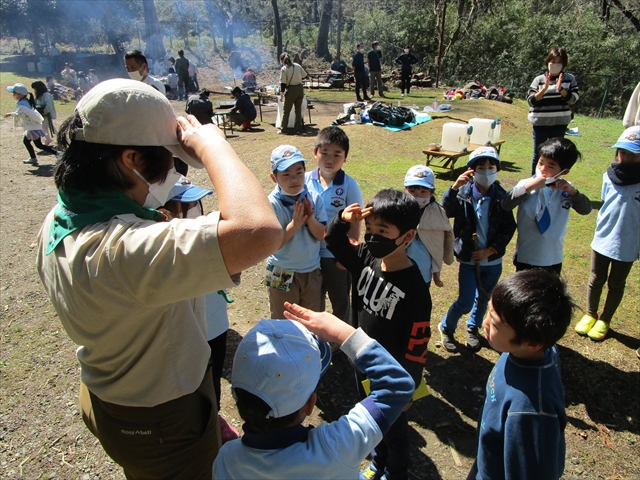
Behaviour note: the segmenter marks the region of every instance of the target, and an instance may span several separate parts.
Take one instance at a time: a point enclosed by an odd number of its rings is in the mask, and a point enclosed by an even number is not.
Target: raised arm
[[[194,158],[202,162],[216,190],[221,220],[218,227],[218,234],[220,249],[227,269],[230,275],[234,275],[264,259],[279,248],[283,235],[283,231],[267,198],[260,184],[252,172],[243,163],[217,127],[211,124],[202,126],[194,116],[178,117],[178,137],[183,148]]]

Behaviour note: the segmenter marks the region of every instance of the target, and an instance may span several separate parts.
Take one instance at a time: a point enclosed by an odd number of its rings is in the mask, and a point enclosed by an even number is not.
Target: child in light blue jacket
[[[575,328],[579,335],[588,335],[592,340],[601,341],[607,336],[611,320],[624,295],[625,283],[633,264],[640,256],[640,126],[627,128],[612,147],[616,149],[616,158],[603,176],[602,197],[603,204],[598,214],[594,238],[591,244],[592,252],[591,271],[587,294],[587,311]],[[598,315],[599,302],[605,282],[609,285],[602,313]],[[640,358],[640,348],[637,353]]]

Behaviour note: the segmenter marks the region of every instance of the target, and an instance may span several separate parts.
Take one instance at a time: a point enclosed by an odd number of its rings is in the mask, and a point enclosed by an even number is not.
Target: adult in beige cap
[[[167,99],[152,87],[137,81],[117,79],[100,83],[80,100],[73,116],[62,125],[59,136],[66,151],[54,169],[59,202],[47,216],[39,234],[37,269],[68,335],[78,345],[77,356],[81,366],[80,401],[83,419],[108,454],[123,467],[126,478],[211,478],[211,467],[221,442],[209,361],[204,294],[235,285],[231,278],[276,251],[282,240],[282,230],[259,183],[214,125],[201,126],[194,117],[176,118]],[[166,201],[175,182],[172,153],[196,168],[205,168],[217,193],[220,211],[193,219],[174,219],[166,223],[156,209]]]

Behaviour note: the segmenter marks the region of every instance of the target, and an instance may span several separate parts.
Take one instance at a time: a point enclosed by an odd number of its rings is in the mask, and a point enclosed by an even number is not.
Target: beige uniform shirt
[[[151,407],[193,392],[201,384],[210,354],[207,338],[204,294],[233,286],[223,261],[217,238],[219,212],[193,219],[176,219],[170,222],[155,222],[141,219],[131,214],[119,215],[106,222],[87,226],[67,236],[50,255],[45,255],[53,211],[47,217],[39,234],[37,267],[44,286],[70,338],[78,345],[77,356],[80,363],[82,380],[92,392],[104,401],[126,406]]]
[[[302,80],[308,76],[306,72],[298,63],[293,63],[290,67],[283,66],[281,69],[280,79],[280,83],[283,83],[287,85],[287,87],[302,84]]]

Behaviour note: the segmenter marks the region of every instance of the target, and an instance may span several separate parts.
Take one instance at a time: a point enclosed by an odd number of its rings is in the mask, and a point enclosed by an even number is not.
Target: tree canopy
[[[188,50],[203,45],[214,53],[229,52],[237,48],[238,38],[245,48],[253,41],[273,45],[273,57],[265,62],[277,66],[277,54],[284,49],[294,53],[306,49],[327,60],[332,56],[342,56],[348,65],[356,43],[363,41],[369,46],[375,40],[381,43],[385,68],[393,68],[393,60],[407,44],[420,59],[420,68],[434,77],[439,62],[442,82],[455,85],[473,79],[488,85],[501,85],[523,96],[532,78],[543,69],[543,61],[551,46],[564,46],[570,56],[567,69],[578,77],[584,97],[576,107],[586,112],[598,112],[604,95],[609,95],[609,107],[615,114],[640,79],[640,4],[635,0],[432,0],[165,0],[0,0],[0,26],[4,35],[28,41],[34,55],[45,55],[53,42],[78,50],[88,50],[97,45],[109,45],[112,53],[120,56],[125,46],[135,40],[155,59],[170,42]]]

